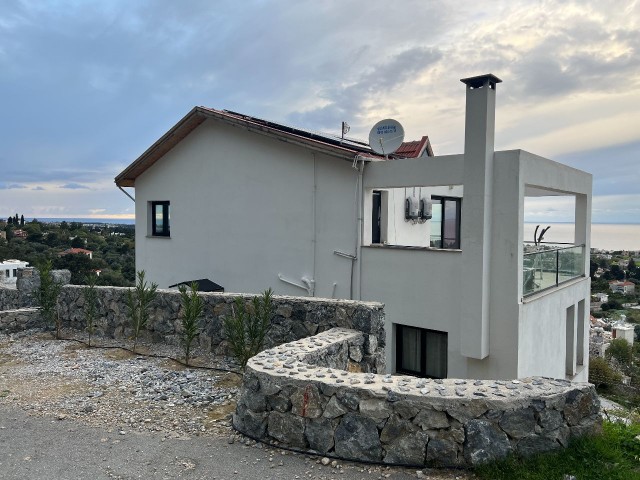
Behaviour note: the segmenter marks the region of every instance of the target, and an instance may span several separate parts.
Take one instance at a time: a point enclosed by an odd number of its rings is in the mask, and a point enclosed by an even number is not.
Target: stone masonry
[[[251,359],[247,366],[234,420],[235,428],[247,435],[268,442],[345,459],[409,465],[472,466],[503,458],[511,453],[526,456],[566,446],[571,438],[597,432],[600,428],[599,399],[592,385],[537,377],[510,381],[444,379],[434,380],[411,377],[373,374],[360,349],[365,343],[363,333],[353,330],[336,328],[320,334],[264,351]]]

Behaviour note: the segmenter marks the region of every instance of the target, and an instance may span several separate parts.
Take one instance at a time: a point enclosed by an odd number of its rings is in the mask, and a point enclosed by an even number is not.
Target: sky
[[[197,104],[227,110],[338,135],[342,120],[351,124],[350,136],[367,140],[369,129],[380,119],[393,117],[403,124],[407,141],[429,135],[436,156],[463,152],[465,91],[459,79],[491,72],[504,81],[497,88],[496,150],[520,148],[593,173],[593,222],[640,224],[640,0],[520,1],[515,0],[473,1],[244,0],[239,3],[209,0],[2,0],[0,7],[0,216],[132,218],[135,205],[114,184],[115,177]],[[571,199],[543,198],[526,204],[527,220],[537,222],[572,221]]]

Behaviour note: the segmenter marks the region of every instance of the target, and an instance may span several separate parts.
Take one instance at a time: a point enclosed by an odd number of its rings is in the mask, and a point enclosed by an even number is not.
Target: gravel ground
[[[236,433],[231,427],[230,416],[235,408],[235,399],[241,380],[238,374],[220,370],[186,368],[171,360],[151,357],[116,348],[90,348],[74,340],[54,340],[49,332],[30,331],[11,335],[0,335],[0,406],[18,408],[32,416],[52,418],[56,421],[100,428],[106,434],[124,437],[133,434],[147,434],[161,442],[178,440],[183,441],[208,439],[231,447],[255,449],[256,454],[272,460],[285,452],[255,442]],[[472,479],[473,474],[455,470],[415,470],[337,462],[303,455],[292,455],[304,460],[307,469],[294,476],[282,475],[278,478],[331,478],[338,472],[342,478],[377,478]],[[235,367],[228,359],[214,357],[202,352],[196,352],[193,364],[234,371]],[[181,358],[181,350],[170,346],[139,344],[137,352]],[[314,465],[335,470],[328,474],[310,474]],[[92,343],[110,347],[118,345],[112,340],[100,338]],[[63,332],[63,337],[81,339],[79,332]]]

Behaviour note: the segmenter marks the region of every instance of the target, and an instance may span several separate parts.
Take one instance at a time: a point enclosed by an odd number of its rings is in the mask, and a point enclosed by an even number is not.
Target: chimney
[[[461,300],[461,354],[474,359],[483,359],[489,355],[489,317],[490,265],[492,215],[493,164],[494,146],[496,86],[502,80],[490,74],[460,80],[466,85],[466,106],[464,160],[464,186],[461,219],[461,240],[462,260],[465,270],[462,281],[462,289],[465,293]]]

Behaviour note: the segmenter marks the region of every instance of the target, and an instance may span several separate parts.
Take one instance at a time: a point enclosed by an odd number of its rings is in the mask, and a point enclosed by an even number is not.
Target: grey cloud
[[[89,187],[81,184],[75,183],[66,183],[68,184],[61,185],[60,188],[67,189],[90,189]]]
[[[13,189],[23,189],[28,188],[24,185],[18,184],[13,183],[11,184],[0,184],[0,189],[8,190]]]
[[[331,129],[335,130],[342,120],[357,118],[364,115],[365,103],[370,100],[382,100],[389,91],[401,87],[403,83],[412,78],[419,73],[430,68],[442,58],[442,54],[438,49],[432,48],[416,47],[392,56],[385,62],[375,66],[365,73],[353,84],[342,87],[329,87],[324,91],[322,96],[330,102],[322,107],[303,112],[295,112],[289,115],[290,121],[315,129]]]
[[[32,190],[37,191],[42,191],[46,190],[46,189],[40,186],[35,186],[37,187],[33,187]]]

